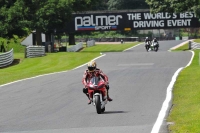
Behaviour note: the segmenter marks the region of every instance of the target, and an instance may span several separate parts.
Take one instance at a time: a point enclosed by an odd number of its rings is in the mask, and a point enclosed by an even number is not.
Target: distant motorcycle
[[[159,47],[159,43],[158,42],[154,42],[154,40],[151,45],[151,49],[156,52],[157,52]]]
[[[145,47],[148,53],[148,51],[153,51],[157,52],[159,47],[159,43],[158,42],[154,42],[154,40],[151,44],[147,43],[146,42]]]
[[[99,77],[95,76],[93,76],[90,80],[87,85],[88,89],[88,92],[91,102],[92,100],[92,104],[96,107],[96,111],[99,115],[100,114],[105,111],[105,106],[107,103],[107,89],[106,89],[104,80]]]
[[[149,51],[150,47],[151,43],[150,45],[147,41],[145,44],[146,51]]]

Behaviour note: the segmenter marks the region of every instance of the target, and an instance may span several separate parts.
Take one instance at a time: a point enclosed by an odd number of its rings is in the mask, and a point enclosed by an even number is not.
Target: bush
[[[0,45],[3,45],[5,49],[5,51],[8,51],[12,49],[13,47],[14,53],[24,53],[25,47],[26,46],[22,46],[20,42],[20,38],[16,35],[13,35],[13,38],[9,39],[4,38],[0,38]]]

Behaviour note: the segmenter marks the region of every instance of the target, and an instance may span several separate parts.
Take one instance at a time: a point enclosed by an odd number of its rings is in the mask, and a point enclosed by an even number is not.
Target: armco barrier
[[[27,46],[26,48],[25,57],[28,58],[37,57],[41,56],[45,56],[45,46]]]
[[[81,42],[71,47],[67,47],[67,52],[76,52],[82,48],[83,48],[83,43]]]
[[[189,41],[189,49],[193,49],[192,50],[196,49],[200,49],[200,43],[192,42],[194,41]]]
[[[92,41],[87,41],[87,47],[90,47],[95,45],[95,40],[90,40]]]
[[[0,54],[0,67],[4,67],[10,65],[13,61],[14,60],[13,53],[13,49],[11,49],[11,50],[5,53]]]

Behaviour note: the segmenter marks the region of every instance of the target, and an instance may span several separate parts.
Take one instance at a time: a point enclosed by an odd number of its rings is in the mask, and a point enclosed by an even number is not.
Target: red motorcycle
[[[90,99],[91,100],[93,105],[96,106],[96,110],[98,114],[100,114],[105,111],[105,106],[107,103],[107,89],[106,89],[104,80],[99,77],[95,76],[93,76],[90,80],[87,85],[88,89],[88,92]]]

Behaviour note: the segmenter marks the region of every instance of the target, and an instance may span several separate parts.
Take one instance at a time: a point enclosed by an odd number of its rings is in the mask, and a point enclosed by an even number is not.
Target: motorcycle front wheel
[[[156,53],[158,50],[158,46],[155,46],[154,49]]]
[[[104,112],[105,111],[105,107],[101,109],[101,112]]]
[[[96,94],[95,99],[96,110],[98,114],[101,114],[101,106],[100,97],[101,96],[97,95]]]

